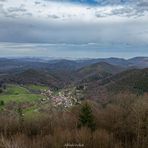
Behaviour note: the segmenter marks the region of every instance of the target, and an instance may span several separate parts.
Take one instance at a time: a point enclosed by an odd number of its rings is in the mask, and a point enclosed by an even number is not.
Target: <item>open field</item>
[[[8,84],[6,87],[5,91],[2,93],[5,95],[14,95],[25,94],[29,94],[30,92],[25,88],[21,86],[12,84]]]
[[[42,91],[43,87],[39,86],[34,86],[36,85],[30,86],[29,86],[27,90],[27,86],[23,87],[23,86],[8,84],[6,87],[6,88],[3,93],[0,94],[0,101],[4,101],[5,104],[6,102],[6,104],[10,102],[10,101],[14,101],[18,103],[23,102],[33,102],[38,100],[42,97],[44,97],[40,94],[34,94],[29,91],[30,87],[31,88]]]
[[[0,105],[1,110],[7,110],[8,106],[12,106],[10,105],[13,104],[12,108],[11,108],[13,113],[13,108],[18,108],[20,106],[24,106],[24,108],[22,110],[23,113],[25,118],[29,118],[37,115],[38,117],[39,111],[38,113],[39,106],[40,104],[38,102],[45,97],[39,93],[36,94],[29,90],[36,90],[41,92],[43,90],[49,88],[45,86],[35,85],[29,85],[21,86],[12,84],[8,84],[7,83],[6,88],[0,95],[0,102],[3,102],[2,105]]]
[[[41,91],[49,89],[48,88],[48,87],[44,85],[37,85],[29,84],[24,86],[31,90],[37,91]]]

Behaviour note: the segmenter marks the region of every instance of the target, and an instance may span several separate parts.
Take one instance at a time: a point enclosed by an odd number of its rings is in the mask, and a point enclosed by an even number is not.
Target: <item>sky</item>
[[[0,57],[13,57],[20,56],[43,57],[70,58],[86,58],[115,57],[128,58],[138,56],[148,56],[148,0],[0,0]]]

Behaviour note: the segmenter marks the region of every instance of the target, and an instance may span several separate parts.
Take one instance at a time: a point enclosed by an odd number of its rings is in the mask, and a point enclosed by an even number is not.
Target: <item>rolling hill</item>
[[[95,100],[110,99],[110,98],[113,94],[117,94],[121,92],[130,92],[139,95],[144,93],[148,93],[148,70],[147,68],[145,69],[133,69],[124,71],[108,77],[97,81],[91,81],[84,85],[87,85],[87,88],[85,92],[87,98]]]
[[[60,87],[61,85],[61,84],[60,80],[57,79],[53,76],[47,72],[45,71],[37,70],[33,69],[29,69],[27,70],[26,70],[22,72],[5,76],[1,79],[5,82],[10,83],[25,84],[42,84],[47,85],[51,87]]]
[[[108,81],[108,83],[111,83],[111,81],[119,82],[119,80],[114,80],[120,77],[121,81],[124,75],[125,78],[128,72],[126,71],[125,73],[117,75],[117,73],[119,73],[128,69],[131,69],[130,74],[133,68],[136,68],[141,69],[146,67],[147,69],[148,65],[148,58],[146,57],[134,57],[136,58],[128,59],[129,60],[118,58],[113,58],[91,59],[80,59],[74,60],[58,59],[38,58],[0,58],[0,81],[3,81],[9,83],[17,83],[21,84],[21,83],[25,84],[29,83],[30,84],[44,84],[52,87],[59,88],[65,87],[69,85],[69,84],[86,83],[92,83],[96,84],[101,81],[103,82],[101,83]],[[133,72],[135,76],[137,72]],[[135,79],[137,78],[132,78]],[[98,87],[97,85],[96,88]]]
[[[117,91],[123,91],[125,90],[139,92],[148,92],[148,68],[146,69],[141,69],[143,70],[136,69],[128,70],[111,77],[112,78],[109,78],[107,83],[108,87],[107,85],[108,90]]]
[[[96,63],[82,68],[77,71],[76,74],[81,80],[85,81],[89,81],[102,79],[109,76],[120,72],[124,70],[125,69],[118,66],[112,65],[105,62],[98,62],[100,63]]]

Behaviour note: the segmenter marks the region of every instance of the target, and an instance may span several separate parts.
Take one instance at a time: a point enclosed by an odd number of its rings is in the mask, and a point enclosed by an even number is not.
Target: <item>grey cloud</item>
[[[9,12],[4,9],[2,4],[0,4],[0,14],[4,16],[5,17],[9,17],[14,18],[15,17],[14,13],[13,15],[9,13]]]
[[[0,0],[0,2],[7,2],[7,0]]]
[[[58,16],[53,14],[49,14],[48,17],[50,18],[57,19],[61,17]]]
[[[131,8],[127,7],[123,7],[125,8],[121,8],[112,10],[112,14],[111,15],[125,16],[128,17],[137,16],[137,12],[138,13],[135,9],[130,7]]]
[[[8,7],[7,9],[5,8],[4,10],[4,4],[0,4],[0,13],[3,17],[8,18],[14,18],[18,17],[22,16],[20,17],[25,16],[32,16],[32,13],[28,12],[26,8],[25,10],[25,5],[23,5],[23,4],[18,7]]]
[[[63,21],[63,23],[43,22],[39,22],[36,20],[9,20],[2,20],[1,18],[0,23],[0,41],[3,42],[10,42],[43,43],[55,43],[53,44],[61,43],[72,44],[70,43],[76,44],[97,43],[105,44],[109,44],[109,46],[116,44],[125,44],[134,45],[138,47],[143,46],[148,46],[148,36],[147,31],[148,33],[148,27],[146,22],[142,22],[134,20],[129,22],[109,23],[110,22],[104,23],[85,23],[81,22],[69,23],[65,24]],[[142,31],[140,36],[139,33],[140,29]]]
[[[28,11],[22,6],[18,7],[10,7],[6,10],[9,12],[23,12]]]
[[[33,16],[32,13],[28,12],[22,13],[23,16],[29,16],[29,17]]]
[[[35,1],[36,6],[37,5],[41,4],[41,2],[37,1]]]

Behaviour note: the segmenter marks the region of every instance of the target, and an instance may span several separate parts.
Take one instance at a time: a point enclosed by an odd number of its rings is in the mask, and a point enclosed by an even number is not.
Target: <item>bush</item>
[[[49,111],[44,117],[37,119],[30,119],[28,120],[24,119],[23,126],[19,126],[22,124],[22,110],[23,109],[19,108],[16,117],[12,116],[12,111],[9,117],[7,112],[4,113],[0,112],[0,147],[9,148],[15,147],[20,148],[62,148],[66,144],[82,144],[86,148],[147,148],[148,142],[148,95],[146,94],[143,96],[138,96],[126,93],[123,93],[113,97],[112,101],[104,107],[102,107],[96,103],[90,101],[84,104],[79,108],[81,106],[76,106],[70,109],[72,110],[60,111]],[[78,124],[80,128],[77,128],[77,122]],[[20,116],[20,118],[17,117]]]

